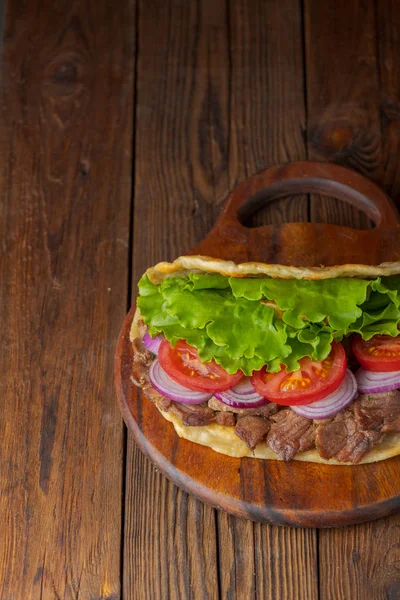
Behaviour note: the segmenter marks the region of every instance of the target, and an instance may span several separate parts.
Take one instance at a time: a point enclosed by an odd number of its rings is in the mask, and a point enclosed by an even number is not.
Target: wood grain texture
[[[276,50],[271,46],[269,57],[269,76],[274,82],[271,100],[280,116],[278,124],[271,112],[262,110],[262,98],[258,97],[260,87],[256,77],[252,79],[251,92],[254,100],[251,111],[244,101],[243,77],[257,50],[248,30],[244,48],[239,40],[231,39],[231,48],[239,44],[235,57],[229,57],[227,47],[229,34],[235,33],[227,30],[226,19],[220,7],[208,3],[194,16],[175,3],[174,8],[166,7],[167,15],[161,13],[156,34],[160,42],[157,56],[153,47],[139,45],[139,62],[138,97],[143,99],[143,105],[138,104],[138,118],[146,111],[148,119],[143,125],[143,137],[139,138],[141,127],[139,120],[137,146],[138,165],[136,177],[135,220],[135,249],[148,245],[148,229],[143,232],[140,223],[157,221],[159,238],[148,248],[154,255],[135,252],[135,278],[139,276],[148,265],[165,258],[173,258],[203,237],[214,221],[218,208],[235,179],[246,175],[246,163],[251,169],[265,166],[265,162],[293,158],[305,158],[302,131],[305,116],[297,97],[290,98],[290,114],[297,127],[297,134],[292,131],[284,101],[278,94],[279,82],[272,67]],[[248,556],[254,556],[254,541],[249,550],[248,542],[254,539],[252,523],[233,520],[236,535],[226,538],[225,515],[218,513],[218,524],[221,597],[226,595],[226,584],[240,598],[256,598],[254,569],[248,569]],[[125,594],[156,593],[157,588],[146,567],[151,557],[135,564],[136,572],[128,575],[125,585]],[[280,152],[275,157],[275,146],[266,140],[262,148],[270,153],[265,157],[260,153],[254,162],[255,151],[243,153],[246,146],[259,144],[253,133],[260,123],[268,131],[274,128],[274,138],[278,139],[280,130],[284,131],[283,147],[288,144],[290,154]],[[133,481],[128,468],[127,493],[127,543],[125,553],[125,565],[132,564],[131,557],[137,555],[137,547],[130,534],[135,523],[140,522],[140,515],[133,514],[139,501],[129,496]],[[168,151],[171,140],[159,133],[168,122],[170,130],[187,136],[181,114],[173,110],[178,98],[178,105],[190,115],[190,154],[186,154],[177,139],[173,160]],[[283,220],[292,215],[293,220],[307,220],[307,199],[302,197],[303,212],[293,200],[267,210],[263,218]],[[184,197],[194,198],[192,211],[180,216],[179,225],[173,216],[175,204],[182,195],[182,185],[188,187]],[[194,88],[190,104],[183,104],[184,92],[181,87],[177,93],[174,83],[179,75],[185,78],[187,88]],[[141,8],[140,32],[142,37],[153,23],[151,10]],[[312,598],[308,584],[301,582],[297,588],[304,597]],[[168,590],[179,589],[180,573],[175,573],[176,580],[169,579]],[[209,144],[201,146],[199,132],[206,130]],[[280,538],[282,556],[290,551],[290,545]],[[291,530],[289,537],[300,540],[304,538],[303,532]],[[167,53],[165,48],[172,33],[176,46]],[[151,485],[147,491],[140,488],[142,496],[153,498],[154,491]],[[170,234],[179,228],[178,248],[171,246],[175,241]],[[302,94],[301,75],[294,66],[292,75],[296,77]],[[239,29],[239,19],[245,15],[235,15],[230,26]],[[167,109],[156,100],[159,94],[170,102]],[[194,64],[204,67],[197,72],[196,83],[192,82]],[[159,215],[163,202],[169,202],[171,210]],[[244,128],[252,114],[253,125],[248,133]],[[174,26],[183,20],[189,27],[180,27],[179,35]],[[257,3],[257,9],[265,19],[266,12],[261,3]],[[257,75],[264,76],[264,63],[257,67]],[[149,129],[154,137],[154,147],[149,148]],[[308,563],[303,569],[310,575],[314,569]],[[212,540],[215,535],[209,524],[207,536]],[[159,575],[160,569],[154,559],[150,562]],[[262,39],[262,23],[258,27],[258,40]],[[187,199],[180,210],[191,209]],[[274,15],[279,13],[278,3],[273,3]],[[191,232],[190,215],[194,220],[195,231]],[[215,585],[217,574],[211,571],[210,576]],[[297,64],[299,57],[294,52],[291,60]],[[235,171],[229,182],[227,176],[232,167]],[[194,582],[203,576],[201,572],[192,577]],[[245,6],[240,8],[248,19],[249,13]],[[192,65],[184,63],[188,56],[192,56]],[[140,465],[146,460],[135,454]],[[311,532],[309,536],[315,545],[315,533]],[[258,578],[264,576],[259,563]],[[277,30],[273,42],[279,43]],[[238,52],[243,63],[238,65]],[[152,522],[146,519],[153,532]],[[228,83],[232,88],[228,97]],[[133,450],[129,445],[128,457]],[[149,72],[154,73],[148,82]]]
[[[398,71],[395,58],[400,50],[398,37],[400,14],[398,3],[386,1],[380,2],[370,3],[306,2],[308,94],[310,126],[309,135],[310,157],[335,160],[347,166],[351,166],[373,178],[399,205],[398,188],[400,130],[398,126]],[[357,600],[394,600],[400,597],[398,562],[399,516],[394,516],[366,525],[336,530],[320,530],[319,535],[319,553],[320,599],[353,598]],[[339,223],[365,227],[366,221],[355,213],[336,208],[333,203],[323,201],[319,208],[314,200],[312,211],[314,219],[329,217]]]
[[[336,162],[356,170],[370,178],[380,181],[382,170],[381,137],[377,100],[378,84],[376,62],[374,3],[357,0],[350,3],[345,0],[329,0],[322,2],[315,0],[305,0],[304,10],[305,32],[305,53],[307,80],[307,102],[308,124],[307,130],[308,154],[309,159]],[[363,214],[334,200],[314,196],[311,200],[311,220],[339,224],[364,229],[369,227],[369,221]]]
[[[380,2],[376,0],[376,34],[378,81],[379,89],[378,98],[381,129],[382,163],[384,170],[379,181],[381,186],[396,204],[400,208],[400,76],[397,61],[400,50],[400,9],[396,0],[384,0]]]
[[[255,528],[256,585],[257,589],[257,599],[262,600],[266,598],[284,598],[290,600],[310,600],[318,597],[318,572],[315,566],[317,562],[317,554],[316,531],[309,529],[295,530],[291,528],[266,527],[256,523]]]
[[[238,182],[267,166],[293,160],[301,160],[307,158],[304,138],[306,123],[304,96],[304,77],[301,42],[301,15],[299,2],[287,0],[283,2],[234,1],[229,0],[230,80],[229,186],[231,190]],[[306,575],[297,586],[284,575],[284,582],[274,582],[275,590],[265,594],[265,588],[273,579],[276,555],[292,557],[291,550],[303,536],[303,531],[289,529],[287,541],[278,535],[278,544],[273,548],[269,542],[273,528],[268,525],[257,525],[218,513],[221,583],[221,597],[230,600],[243,600],[259,598],[279,598],[280,584],[287,585],[288,598],[306,597],[312,600],[317,598],[316,588],[311,589],[307,582],[317,570],[316,559],[303,566],[298,572]],[[308,198],[303,195],[280,200],[260,210],[247,223],[256,225],[308,220]],[[264,549],[269,558],[268,567],[260,562],[260,553],[256,541],[264,537]],[[316,548],[316,534],[313,530],[309,535],[310,544]]]
[[[290,600],[306,600],[318,598],[318,586],[317,569],[312,568],[316,563],[316,535],[314,530],[308,529],[299,530],[255,524],[250,528],[249,523],[223,513],[219,513],[219,526],[220,532],[219,541],[220,557],[223,567],[221,571],[221,598],[228,600],[255,598],[259,600],[280,598]]]
[[[133,10],[132,3],[87,2],[7,2],[5,17],[1,99],[0,150],[2,158],[0,170],[0,238],[1,284],[0,288],[2,347],[0,362],[2,433],[0,444],[0,596],[2,600],[111,599],[120,598],[120,551],[122,484],[123,426],[114,398],[112,379],[114,342],[126,307],[131,165],[131,129]]]
[[[225,4],[218,2],[188,2],[180,1],[157,2],[141,2],[139,9],[138,68],[137,86],[133,256],[133,298],[136,293],[136,282],[146,268],[160,260],[171,259],[183,253],[202,238],[212,225],[228,189],[227,166],[228,80],[226,14]],[[189,496],[155,473],[154,469],[129,436],[127,451],[126,510],[124,557],[125,572],[124,596],[130,600],[149,598],[215,599],[219,597],[215,511]],[[135,534],[141,526],[141,535]]]
[[[304,135],[306,126],[304,91],[304,76],[302,52],[302,36],[301,9],[297,1],[291,0],[263,2],[259,0],[247,1],[229,1],[229,53],[230,76],[229,153],[228,157],[229,187],[230,191],[240,182],[268,166],[307,158]],[[248,222],[257,226],[269,223],[303,222],[308,220],[308,199],[304,194],[281,199],[263,208]]]
[[[340,529],[320,532],[320,600],[330,600],[334,598],[350,598],[356,600],[398,600],[400,596],[400,576],[399,571],[400,551],[399,546],[400,524],[399,515],[371,523]]]
[[[127,510],[136,512],[128,518],[125,549],[126,558],[124,571],[125,591],[125,598],[150,598],[156,600],[163,600],[167,598],[193,598],[214,600],[219,599],[214,511],[198,500],[192,498],[170,483],[154,468],[150,461],[137,452],[129,452],[127,466]]]
[[[306,127],[306,116],[304,94],[304,74],[302,50],[302,19],[300,3],[291,0],[263,2],[257,0],[229,2],[230,93],[229,186],[232,190],[239,182],[267,166],[294,160],[304,160],[307,156],[304,135]],[[302,580],[296,584],[283,569],[283,580],[275,580],[277,558],[285,556],[292,560],[292,550],[306,535],[309,546],[316,550],[316,532],[287,529],[287,539],[277,532],[275,548],[271,545],[272,526],[247,523],[218,512],[221,583],[221,597],[229,599],[278,598],[284,586],[288,599],[305,598],[312,600],[318,597],[316,585],[309,586],[309,582],[317,573],[316,555],[308,562],[303,561],[304,555],[300,555],[301,566],[298,571]],[[260,210],[247,222],[256,226],[287,221],[308,221],[308,196],[300,195],[277,201]],[[260,561],[260,546],[255,543],[262,539],[268,562]]]
[[[133,2],[10,2],[6,5],[1,80],[0,145],[0,273],[2,351],[0,358],[3,433],[0,445],[0,599],[116,599],[120,597],[120,548],[123,439],[121,421],[113,398],[112,371],[113,347],[125,309],[128,258],[134,44]],[[309,119],[307,131],[304,102],[300,3],[292,1],[153,2],[140,5],[138,133],[135,175],[134,284],[145,267],[188,250],[210,230],[228,191],[239,181],[270,164],[306,158],[305,134],[311,158],[334,160],[373,177],[399,204],[399,8],[396,0],[343,2],[305,0],[307,86]],[[334,531],[321,531],[319,548],[314,530],[274,529],[213,511],[167,482],[129,440],[126,477],[125,598],[284,598],[317,598],[317,550],[320,554],[320,599],[400,599],[398,561],[399,517]],[[280,201],[258,212],[252,224],[306,220],[307,199]],[[312,200],[312,220],[367,227],[367,219],[337,203]]]

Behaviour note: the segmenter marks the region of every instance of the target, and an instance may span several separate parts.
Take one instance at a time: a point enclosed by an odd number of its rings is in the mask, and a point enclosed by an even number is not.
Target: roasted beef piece
[[[347,409],[335,416],[333,420],[328,420],[324,423],[320,423],[317,428],[316,435],[316,447],[321,457],[326,459],[335,458],[341,462],[350,462],[357,464],[369,450],[371,450],[382,438],[382,434],[378,431],[362,430],[356,420],[352,409]]]
[[[286,461],[291,460],[300,451],[304,451],[314,447],[315,426],[312,421],[297,414],[289,408],[280,411],[276,414],[271,416],[272,425],[267,437],[267,441],[271,449],[282,459]]]
[[[191,405],[182,404],[177,402],[172,402],[169,410],[181,418],[184,425],[191,426],[200,426],[209,424],[215,420],[215,415],[213,410],[208,407],[206,403]]]
[[[259,442],[261,442],[270,429],[270,422],[262,417],[249,415],[250,416],[244,416],[239,418],[235,428],[235,434],[246,443],[247,446],[253,451]]]
[[[315,443],[316,425],[312,421],[309,427],[299,440],[299,450],[300,452],[309,450],[315,447]]]
[[[317,426],[316,435],[316,446],[319,453],[322,458],[329,459],[336,455],[345,445],[348,434],[348,430],[345,422],[341,418],[336,420],[327,419],[326,422],[321,423]]]
[[[172,401],[161,394],[151,386],[149,379],[149,373],[150,367],[154,359],[154,355],[144,346],[140,338],[136,338],[133,342],[134,353],[133,357],[132,376],[135,383],[138,383],[145,393],[146,397],[156,405],[161,410],[168,411],[172,403]]]
[[[155,356],[146,348],[140,338],[135,338],[132,343],[133,347],[133,355],[132,376],[135,383],[142,387],[149,384],[149,370]]]
[[[213,397],[207,402],[209,407],[216,411],[236,413],[238,416],[260,416],[267,417],[277,412],[278,408],[276,404],[269,402],[262,406],[256,408],[248,409],[250,408],[244,409],[236,408],[225,404],[217,399]]]
[[[400,390],[394,390],[388,392],[364,395],[360,395],[354,404],[355,419],[360,429],[369,430],[380,431],[384,433],[389,432],[400,432]]]
[[[236,424],[236,417],[234,413],[228,412],[216,412],[216,420],[218,424],[225,426],[235,426]]]
[[[374,447],[382,439],[383,435],[375,431],[356,431],[354,434],[348,437],[344,446],[337,454],[335,458],[341,462],[349,462],[355,464],[359,463],[366,453]]]
[[[151,386],[148,385],[143,388],[145,394],[147,398],[155,404],[161,410],[167,412],[171,406],[172,402],[169,398],[165,397]]]

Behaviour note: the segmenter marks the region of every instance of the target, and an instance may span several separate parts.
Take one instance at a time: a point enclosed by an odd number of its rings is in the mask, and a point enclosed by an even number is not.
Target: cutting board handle
[[[374,183],[357,173],[335,164],[307,161],[302,161],[272,167],[254,175],[236,187],[228,199],[220,219],[222,225],[225,219],[231,226],[236,221],[239,228],[246,218],[268,202],[289,195],[301,193],[315,193],[328,195],[344,201],[366,213],[378,228],[392,227],[400,223],[400,215],[393,203]]]
[[[376,265],[386,262],[400,262],[400,215],[392,202],[374,183],[357,173],[335,164],[306,161],[276,166],[258,173],[237,186],[229,196],[212,230],[189,254],[200,255],[237,262],[257,262],[302,267],[334,266],[347,264]],[[329,195],[348,203],[366,213],[376,226],[367,230],[356,229],[327,223],[289,222],[277,224],[273,223],[254,228],[246,226],[246,218],[268,202],[286,196],[301,193],[313,193]]]

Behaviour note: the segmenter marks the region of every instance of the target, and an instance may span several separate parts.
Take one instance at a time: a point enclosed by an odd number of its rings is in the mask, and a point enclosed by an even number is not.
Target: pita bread
[[[256,277],[265,276],[284,279],[300,279],[319,280],[343,277],[372,278],[400,274],[400,262],[384,263],[376,266],[357,264],[347,264],[330,267],[299,267],[253,262],[237,264],[233,262],[204,256],[182,256],[171,263],[167,262],[161,262],[145,271],[151,282],[155,284],[170,276],[181,277],[187,276],[189,272],[197,272],[218,273],[226,276],[241,277]]]

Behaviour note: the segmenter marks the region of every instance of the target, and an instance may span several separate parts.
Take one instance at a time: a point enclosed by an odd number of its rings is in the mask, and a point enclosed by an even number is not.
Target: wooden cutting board
[[[163,418],[154,405],[136,388],[131,379],[132,348],[128,337],[134,312],[134,306],[125,319],[118,342],[115,365],[116,388],[123,417],[139,446],[163,474],[181,488],[213,506],[235,515],[270,524],[316,527],[338,526],[363,522],[389,515],[400,508],[400,456],[377,463],[354,466],[334,466],[293,461],[288,463],[247,458],[238,459],[219,454],[210,449],[179,438],[171,424]],[[297,266],[328,266],[352,263],[376,265],[385,262],[400,261],[400,216],[393,204],[373,183],[356,173],[333,164],[310,162],[298,162],[271,168],[254,176],[237,187],[229,197],[212,231],[190,254],[200,254],[241,262],[250,260]],[[249,229],[243,225],[244,219],[266,202],[289,194],[310,192],[324,193],[345,201],[366,212],[376,226],[370,230],[357,230],[329,224],[289,223]]]

